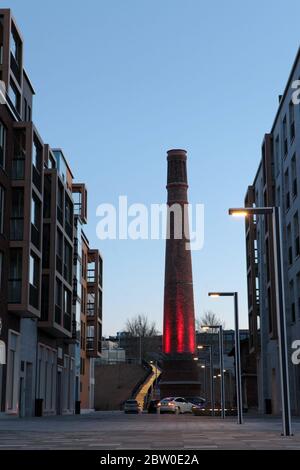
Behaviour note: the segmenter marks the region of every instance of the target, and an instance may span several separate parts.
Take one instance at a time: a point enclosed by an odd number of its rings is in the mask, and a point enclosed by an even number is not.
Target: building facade
[[[6,92],[0,106],[0,400],[1,412],[21,416],[64,414],[74,413],[81,401],[83,409],[93,409],[93,358],[98,357],[101,351],[102,299],[102,258],[97,250],[91,250],[80,226],[86,222],[87,194],[85,185],[73,183],[73,175],[62,149],[53,149],[43,141],[32,121],[34,90],[23,66],[23,38],[9,9],[0,9],[0,80],[5,84]],[[94,292],[97,300],[93,322],[88,319],[88,292]],[[88,278],[88,267],[93,259],[98,278],[94,280]],[[80,357],[88,357],[87,369],[80,371]],[[92,343],[85,338],[88,333],[95,339]],[[85,242],[85,250],[78,251]],[[94,330],[88,330],[88,326],[93,324]],[[81,319],[76,303],[80,305]]]
[[[248,187],[244,205],[248,207],[270,206],[281,207],[283,262],[287,332],[289,350],[289,362],[291,405],[294,414],[300,415],[300,368],[292,364],[291,358],[293,341],[300,338],[300,247],[299,228],[300,206],[300,106],[294,103],[293,96],[295,89],[292,85],[300,76],[300,52],[298,52],[283,94],[279,98],[279,106],[270,132],[263,138],[261,160],[253,184]],[[261,413],[280,414],[281,407],[276,310],[272,223],[270,216],[258,217],[247,217],[246,226],[246,241],[250,345],[250,352],[256,356],[259,409]]]

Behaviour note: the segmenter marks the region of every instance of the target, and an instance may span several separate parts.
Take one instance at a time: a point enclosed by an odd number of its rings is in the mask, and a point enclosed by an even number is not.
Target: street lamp
[[[238,292],[217,292],[219,293],[213,292],[215,293],[208,293],[209,297],[215,298],[222,297],[234,297],[234,306],[235,328],[235,366],[236,384],[237,404],[238,420],[238,424],[243,424],[243,416],[242,393],[241,368],[240,342],[239,324],[238,301]]]
[[[224,372],[224,357],[223,336],[223,326],[221,325],[206,325],[201,327],[204,331],[212,330],[214,329],[218,329],[219,331],[219,347],[220,361],[221,383],[221,418],[225,420],[225,393]]]
[[[212,417],[214,417],[215,413],[214,393],[214,374],[213,355],[213,349],[212,345],[198,345],[197,348],[199,350],[204,350],[205,348],[209,350],[210,370],[210,380],[211,384],[210,385],[211,405],[212,413]]]
[[[279,351],[279,362],[281,386],[282,416],[283,436],[292,436],[291,415],[289,383],[288,356],[286,325],[285,298],[284,285],[283,262],[282,248],[281,215],[280,207],[254,207],[252,208],[247,208],[229,209],[229,215],[236,216],[241,216],[245,217],[249,215],[272,215],[272,224],[274,251],[275,280],[276,292],[276,304],[277,322]]]

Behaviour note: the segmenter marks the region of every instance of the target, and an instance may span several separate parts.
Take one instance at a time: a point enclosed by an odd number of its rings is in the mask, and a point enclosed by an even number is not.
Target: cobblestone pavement
[[[99,450],[148,449],[250,449],[300,449],[300,419],[295,420],[293,424],[294,437],[282,438],[281,433],[281,419],[269,418],[256,418],[246,417],[245,424],[238,425],[235,418],[229,417],[224,421],[219,418],[199,417],[188,415],[126,415],[120,412],[97,412],[92,414],[80,416],[49,417],[25,419],[11,418],[0,418],[0,449],[42,450],[49,449],[95,449]]]

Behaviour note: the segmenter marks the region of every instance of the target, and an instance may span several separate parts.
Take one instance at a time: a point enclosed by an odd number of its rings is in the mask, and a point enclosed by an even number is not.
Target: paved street
[[[127,449],[254,449],[300,449],[300,420],[294,423],[295,436],[290,438],[281,438],[281,420],[270,418],[264,420],[249,417],[244,425],[238,427],[235,418],[227,418],[224,423],[218,418],[213,419],[186,415],[175,416],[169,415],[125,415],[120,412],[98,412],[93,414],[81,416],[55,417],[26,419],[0,418],[0,449],[44,449],[114,449],[118,450]]]

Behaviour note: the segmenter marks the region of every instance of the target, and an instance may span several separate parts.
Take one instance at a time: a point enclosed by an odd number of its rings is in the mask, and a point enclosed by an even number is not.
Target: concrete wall
[[[95,410],[119,410],[122,402],[130,398],[133,389],[138,382],[144,378],[146,378],[147,372],[141,365],[135,364],[128,364],[121,363],[112,365],[102,364],[96,364],[95,369]]]

